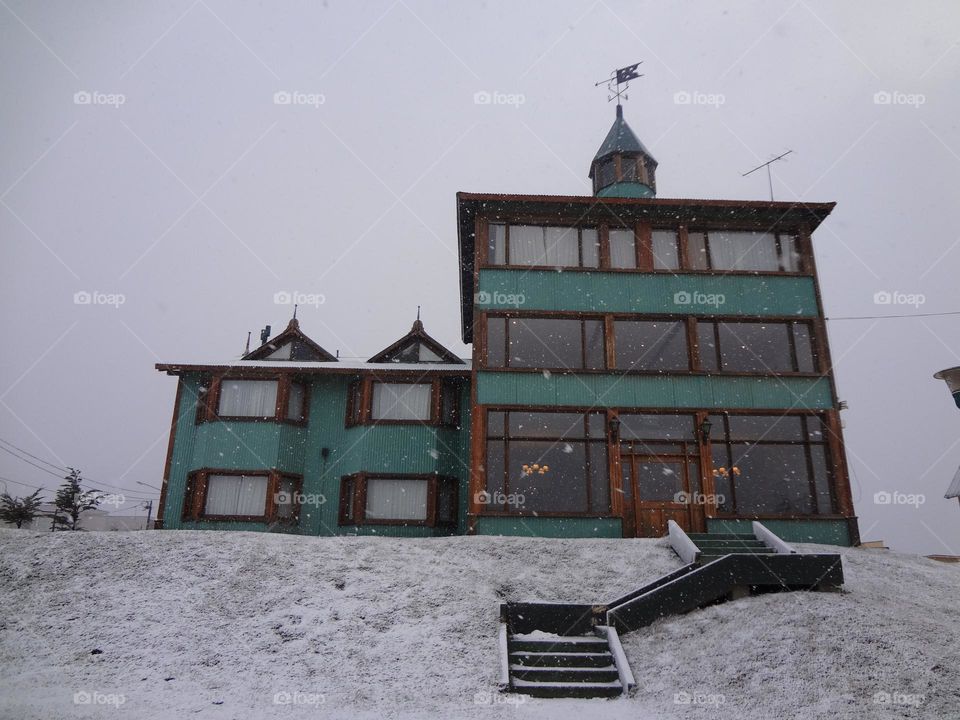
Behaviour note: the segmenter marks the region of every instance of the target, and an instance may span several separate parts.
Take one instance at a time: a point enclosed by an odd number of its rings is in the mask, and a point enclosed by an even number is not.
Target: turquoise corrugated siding
[[[519,518],[497,517],[478,517],[476,521],[476,532],[480,535],[501,535],[535,537],[574,538],[618,538],[622,536],[621,522],[619,518],[545,518],[531,517]]]
[[[504,269],[485,269],[480,271],[476,300],[480,310],[498,309],[545,310],[713,315],[795,316],[814,317],[818,314],[813,278],[805,276],[710,275],[655,273],[625,273]],[[678,294],[696,292],[723,297],[723,304],[677,303]]]
[[[847,521],[834,519],[816,520],[786,520],[770,519],[761,521],[763,525],[787,542],[803,542],[845,546],[851,545]],[[752,533],[752,525],[750,520],[708,519],[707,518],[708,533]]]
[[[460,529],[466,524],[470,411],[467,387],[461,397],[461,425],[459,429],[393,425],[345,428],[348,377],[317,377],[311,383],[309,423],[307,428],[269,422],[218,422],[194,424],[198,375],[185,377],[165,509],[165,528],[198,527],[221,529],[265,530],[264,526],[254,523],[181,523],[186,476],[190,471],[205,467],[253,470],[275,468],[303,476],[303,494],[324,501],[301,507],[299,533],[312,535],[365,534],[417,537],[449,533],[449,529],[379,526],[359,528],[338,526],[340,477],[360,471],[392,473],[439,473],[457,477],[460,489]],[[322,458],[322,448],[329,448],[327,460]]]
[[[827,409],[833,406],[829,381],[824,378],[769,378],[706,376],[575,375],[484,371],[477,374],[477,401],[483,405],[522,404],[555,406],[608,407],[769,409]]]

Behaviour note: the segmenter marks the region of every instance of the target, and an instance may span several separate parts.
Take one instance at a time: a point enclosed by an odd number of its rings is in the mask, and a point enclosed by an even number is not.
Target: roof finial
[[[248,331],[248,334],[244,353],[245,355],[249,354],[250,350],[251,331]]]
[[[417,318],[415,318],[419,321],[420,319],[420,315],[421,307],[419,304],[417,307]]]
[[[413,325],[411,332],[423,332],[423,325],[420,319],[421,306],[419,304],[417,307],[417,314],[416,319]]]
[[[294,304],[293,317],[294,320],[296,320],[298,305],[299,304]]]
[[[618,117],[622,117],[621,96],[625,99],[628,99],[626,92],[629,87],[629,81],[644,76],[636,71],[642,60],[638,63],[614,70],[609,78],[595,83],[595,87],[606,84],[609,91],[608,102],[616,98],[617,104],[617,111]],[[621,85],[625,86],[621,89]]]

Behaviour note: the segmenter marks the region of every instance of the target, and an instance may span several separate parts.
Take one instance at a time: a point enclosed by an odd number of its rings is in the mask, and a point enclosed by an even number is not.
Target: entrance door
[[[637,537],[661,537],[668,532],[667,522],[672,519],[686,531],[699,530],[702,523],[702,508],[691,494],[691,488],[699,488],[698,462],[684,455],[623,454],[621,459],[624,499],[624,533]],[[695,508],[701,508],[701,513],[695,513]]]

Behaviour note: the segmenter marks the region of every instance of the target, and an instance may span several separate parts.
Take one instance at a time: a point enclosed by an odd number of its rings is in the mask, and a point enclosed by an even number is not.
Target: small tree
[[[0,520],[10,523],[14,523],[18,529],[22,528],[22,524],[34,520],[39,514],[39,507],[42,501],[39,495],[42,490],[38,489],[32,494],[24,498],[12,497],[7,493],[0,494]]]
[[[69,468],[70,472],[56,494],[52,529],[79,530],[78,525],[81,513],[96,508],[101,501],[101,494],[96,491],[85,491],[80,487],[81,475],[80,470]]]

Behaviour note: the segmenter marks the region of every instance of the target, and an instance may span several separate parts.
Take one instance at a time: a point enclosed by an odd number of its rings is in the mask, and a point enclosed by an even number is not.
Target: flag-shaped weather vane
[[[628,99],[626,92],[629,87],[629,81],[644,76],[636,71],[642,62],[643,61],[612,71],[610,77],[604,80],[595,83],[595,87],[606,84],[609,92],[608,102],[616,99],[619,107],[621,95],[624,99]]]

